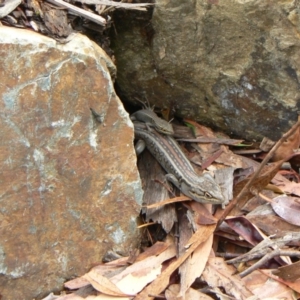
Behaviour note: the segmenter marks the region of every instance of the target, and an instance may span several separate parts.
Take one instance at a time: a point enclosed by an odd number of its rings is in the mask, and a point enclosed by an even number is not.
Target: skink
[[[221,189],[214,179],[210,174],[206,173],[200,176],[195,172],[191,164],[182,151],[175,139],[168,135],[162,135],[154,130],[149,131],[145,123],[138,122],[134,122],[135,135],[137,139],[142,139],[145,143],[147,148],[168,174],[166,176],[167,180],[173,183],[182,193],[196,201],[202,203],[220,204],[225,202]]]
[[[149,126],[154,128],[154,129],[160,133],[168,135],[173,135],[174,133],[172,125],[166,121],[158,117],[150,108],[145,108],[147,109],[142,109],[136,112],[131,115],[131,120],[134,121],[139,121],[144,123]]]

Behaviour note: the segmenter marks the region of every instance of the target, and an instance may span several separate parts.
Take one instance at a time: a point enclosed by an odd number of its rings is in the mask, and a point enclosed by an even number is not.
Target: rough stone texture
[[[66,280],[85,273],[95,263],[100,262],[104,253],[109,249],[126,253],[140,242],[136,224],[142,198],[140,181],[136,168],[136,157],[132,147],[133,129],[127,114],[115,93],[111,79],[115,68],[111,61],[98,46],[83,36],[77,35],[67,44],[59,45],[53,40],[29,31],[0,27],[0,128],[0,289],[1,299],[38,299],[51,291],[59,291]],[[104,123],[97,122],[91,113],[90,108],[104,115]]]
[[[157,0],[151,21],[119,15],[116,19],[116,35],[113,41],[118,71],[117,82],[124,96],[131,100],[135,97],[146,98],[159,107],[174,108],[178,116],[188,117],[225,131],[229,134],[251,139],[260,139],[263,135],[275,140],[297,120],[296,111],[300,109],[300,84],[299,80],[300,64],[300,6],[298,0],[275,1],[207,0],[186,0]]]

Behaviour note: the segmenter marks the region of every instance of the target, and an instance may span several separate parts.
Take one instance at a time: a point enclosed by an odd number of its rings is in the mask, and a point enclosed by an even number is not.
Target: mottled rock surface
[[[0,27],[0,100],[0,196],[0,293],[3,300],[16,299],[40,299],[43,295],[60,290],[66,280],[85,273],[95,263],[100,262],[105,252],[111,250],[127,253],[140,242],[136,224],[136,218],[139,212],[142,196],[140,181],[136,168],[136,157],[132,147],[133,129],[127,114],[115,93],[111,78],[115,71],[114,65],[102,50],[95,44],[83,36],[75,35],[68,44],[59,45],[53,40],[29,31]],[[89,109],[92,108],[104,118],[103,123],[99,123]]]
[[[300,82],[299,78],[300,66],[300,12],[299,1],[266,1],[214,0],[184,1],[157,0],[151,22],[144,14],[135,19],[118,12],[115,24],[117,34],[113,41],[118,71],[117,82],[123,95],[130,99],[138,98],[147,99],[156,106],[174,109],[178,116],[192,118],[209,126],[223,130],[229,134],[251,139],[261,139],[263,135],[275,140],[297,120],[297,112],[300,108]]]

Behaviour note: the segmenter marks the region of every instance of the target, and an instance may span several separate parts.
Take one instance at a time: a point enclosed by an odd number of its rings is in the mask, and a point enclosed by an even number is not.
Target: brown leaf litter
[[[199,143],[187,145],[190,151],[185,150],[188,157],[192,157],[200,163],[222,147],[222,153],[208,168],[211,172],[226,171],[222,177],[223,191],[227,193],[230,202],[226,209],[218,208],[214,212],[211,205],[197,203],[185,196],[177,195],[163,182],[163,177],[156,181],[160,173],[157,165],[154,173],[147,174],[146,178],[152,182],[146,186],[153,191],[153,182],[159,187],[155,194],[159,202],[154,200],[143,209],[143,216],[146,224],[160,223],[168,231],[164,242],[158,241],[137,256],[120,258],[114,261],[97,265],[88,273],[64,284],[67,289],[64,295],[59,296],[49,295],[46,299],[134,299],[138,300],[151,299],[214,299],[214,295],[220,297],[226,296],[236,299],[250,299],[254,297],[262,299],[295,299],[295,295],[300,294],[300,275],[298,271],[300,254],[299,209],[299,192],[300,184],[278,173],[283,160],[266,165],[267,161],[271,158],[273,153],[278,153],[283,142],[286,151],[284,140],[289,140],[289,136],[299,129],[300,121],[276,143],[261,163],[233,153],[227,146],[213,140],[216,145]],[[194,129],[208,133],[208,137],[212,138],[213,132],[193,122]],[[196,168],[200,175],[204,171],[203,166]],[[153,214],[153,210],[162,209],[159,214]],[[295,147],[295,143],[290,143],[291,147]],[[152,233],[151,240],[156,240]],[[171,216],[168,209],[172,210]]]

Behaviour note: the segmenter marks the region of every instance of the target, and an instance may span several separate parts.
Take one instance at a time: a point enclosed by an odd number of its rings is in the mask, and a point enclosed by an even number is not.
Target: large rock
[[[152,20],[117,15],[115,24],[117,33],[113,41],[118,71],[117,82],[122,92],[128,99],[145,98],[157,106],[174,109],[178,116],[192,118],[211,126],[216,127],[230,134],[251,139],[260,139],[263,135],[276,140],[297,118],[296,111],[300,109],[300,82],[299,78],[300,66],[300,10],[298,2],[293,0],[279,1],[201,0],[197,1],[191,0],[156,0]]]
[[[0,103],[0,196],[0,293],[3,300],[39,298],[50,292],[60,290],[66,280],[85,273],[95,263],[100,262],[105,252],[111,250],[127,253],[138,244],[139,240],[136,221],[142,199],[142,191],[136,167],[136,157],[132,147],[133,129],[127,114],[114,91],[111,76],[114,76],[115,68],[111,61],[98,46],[83,36],[77,35],[67,44],[59,45],[53,40],[29,31],[0,27],[0,93],[2,101]],[[98,122],[89,109],[93,109],[104,118],[102,123]]]

